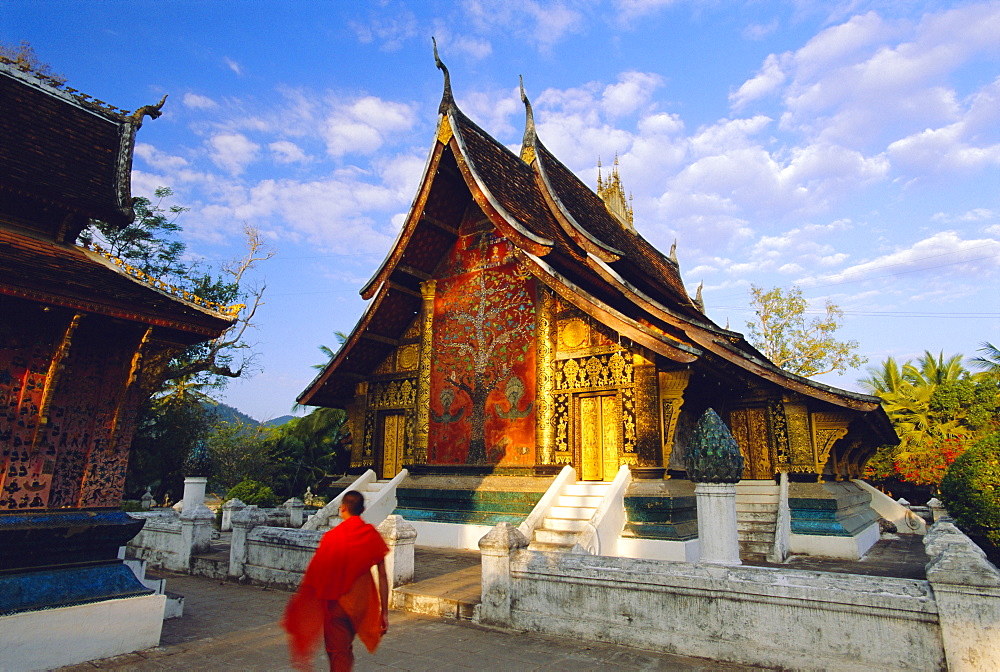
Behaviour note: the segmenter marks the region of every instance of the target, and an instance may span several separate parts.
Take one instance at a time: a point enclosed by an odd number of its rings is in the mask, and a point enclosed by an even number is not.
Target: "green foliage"
[[[859,382],[883,400],[883,406],[900,438],[899,446],[882,446],[866,466],[865,476],[877,481],[894,478],[910,483],[937,487],[950,464],[980,437],[996,430],[1000,403],[996,381],[985,376],[972,374],[963,367],[961,354],[945,358],[942,352],[935,356],[928,351],[914,363],[909,361],[900,366],[890,357],[878,367],[869,367],[869,376]]]
[[[858,344],[855,340],[839,341],[833,335],[842,326],[843,310],[828,300],[825,306],[825,316],[806,321],[808,303],[799,287],[793,287],[786,292],[779,287],[766,291],[761,287],[750,285],[751,303],[757,316],[755,321],[747,322],[748,340],[772,362],[779,367],[800,376],[811,377],[836,371],[840,376],[849,368],[857,368],[868,360],[857,354]]]
[[[244,480],[268,480],[275,472],[271,451],[273,429],[255,423],[231,422],[219,422],[213,426],[204,443],[212,460],[211,480],[229,489]]]
[[[350,456],[345,412],[341,409],[319,408],[304,417],[294,419],[276,429],[276,435],[272,447],[272,452],[276,466],[276,473],[273,481],[277,490],[285,496],[302,497],[307,487],[312,487],[314,491],[321,481],[330,475],[345,473],[349,463]]]
[[[736,483],[741,479],[744,466],[743,458],[737,443],[728,428],[715,411],[709,407],[700,417],[694,429],[685,457],[685,464],[688,476],[693,482],[714,483]]]
[[[126,479],[125,492],[129,494],[142,494],[148,485],[157,501],[163,501],[164,495],[169,495],[173,501],[179,500],[183,494],[184,462],[193,447],[207,436],[210,426],[207,409],[191,396],[177,395],[153,399],[149,404],[140,409],[136,431],[133,437]]]
[[[1000,549],[1000,433],[993,433],[975,443],[951,465],[940,485],[941,500],[960,528],[970,535],[984,537]]]
[[[278,497],[270,487],[251,479],[245,479],[236,484],[227,491],[224,502],[233,499],[238,499],[248,505],[255,505],[262,508],[273,508],[279,505]]]

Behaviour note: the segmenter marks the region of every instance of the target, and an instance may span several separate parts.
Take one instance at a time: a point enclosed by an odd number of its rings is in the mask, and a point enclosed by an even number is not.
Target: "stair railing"
[[[304,523],[301,529],[306,530],[317,530],[328,523],[331,528],[339,524],[339,508],[345,493],[352,490],[360,491],[368,484],[377,481],[375,471],[368,469],[348,487]]]
[[[528,539],[531,540],[535,529],[539,528],[566,485],[575,483],[577,479],[575,469],[569,465],[565,465],[530,513],[518,527],[519,531]]]
[[[581,533],[578,544],[585,552],[595,555],[617,555],[617,542],[626,522],[626,514],[624,504],[624,495],[631,482],[631,471],[628,465],[622,465],[597,509]]]
[[[408,476],[408,470],[402,469],[399,473],[379,490],[371,499],[366,501],[366,506],[361,518],[370,524],[377,526],[387,518],[397,506],[397,498],[396,493],[398,485]]]

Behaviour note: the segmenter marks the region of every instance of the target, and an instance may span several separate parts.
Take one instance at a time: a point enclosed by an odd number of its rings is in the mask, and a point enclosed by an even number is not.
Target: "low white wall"
[[[96,603],[21,613],[0,617],[0,671],[45,670],[123,654],[154,647],[159,643],[166,599],[162,594],[109,600]]]
[[[859,560],[880,540],[880,532],[878,524],[872,524],[854,536],[836,536],[789,534],[789,549],[792,554],[797,554],[853,560]]]
[[[291,589],[295,589],[300,582],[303,574],[324,533],[318,531],[260,526],[248,531],[246,545],[246,559],[243,568],[245,576],[254,582]]]
[[[131,517],[144,519],[146,523],[138,534],[127,543],[131,555],[138,559],[147,561],[149,565],[174,571],[188,571],[190,549],[185,550],[179,516],[173,512],[145,512],[141,513],[129,513]]]
[[[863,669],[940,670],[944,656],[935,603],[928,583],[920,581],[767,568],[714,566],[516,550],[510,557],[510,628],[603,641],[740,664],[783,667],[795,669],[854,670]]]
[[[483,525],[448,523],[408,520],[409,524],[416,530],[420,545],[438,548],[449,548],[467,550],[479,550],[478,541],[493,528],[488,525]]]
[[[679,562],[698,562],[700,554],[700,546],[698,538],[686,541],[673,541],[624,537],[620,537],[617,544],[619,557],[627,558],[646,559]]]

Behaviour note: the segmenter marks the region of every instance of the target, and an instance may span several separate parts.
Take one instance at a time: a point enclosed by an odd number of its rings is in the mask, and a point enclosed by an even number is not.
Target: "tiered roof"
[[[394,247],[361,295],[374,300],[340,351],[298,399],[303,405],[344,406],[352,399],[354,384],[367,376],[395,345],[421,308],[419,281],[428,279],[457,236],[457,222],[466,201],[455,201],[455,194],[468,193],[504,237],[514,244],[517,256],[529,271],[564,300],[637,343],[680,365],[707,357],[723,367],[733,365],[779,386],[842,407],[869,412],[880,407],[877,398],[836,389],[780,370],[744,340],[741,334],[716,326],[686,293],[676,261],[663,255],[630,226],[611,213],[602,199],[551,153],[537,137],[530,103],[521,91],[526,108],[526,131],[519,156],[513,153],[467,118],[453,101],[447,69],[438,61],[445,74],[445,91],[441,101],[436,141],[426,164],[420,188]],[[439,212],[448,203],[452,211],[450,217]]]
[[[164,100],[131,113],[106,104],[16,62],[0,57],[0,293],[169,328],[171,337],[180,342],[197,342],[217,335],[235,320],[233,311],[188,295],[140,274],[121,261],[73,244],[82,229],[94,218],[122,228],[134,220],[130,178],[135,135],[145,116],[157,118]]]

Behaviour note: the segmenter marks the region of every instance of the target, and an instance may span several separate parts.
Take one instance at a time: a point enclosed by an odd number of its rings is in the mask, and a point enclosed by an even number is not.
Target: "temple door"
[[[405,438],[405,415],[401,413],[389,413],[381,415],[380,429],[382,448],[382,478],[392,478],[401,470]]]
[[[582,480],[592,480],[601,481],[613,479],[618,470],[620,460],[619,456],[621,441],[621,417],[619,400],[616,394],[579,397],[579,403],[581,464]]]
[[[733,409],[729,415],[731,432],[739,447],[744,458],[743,480],[770,479],[774,477],[774,472],[772,450],[769,438],[766,410],[762,408]]]

